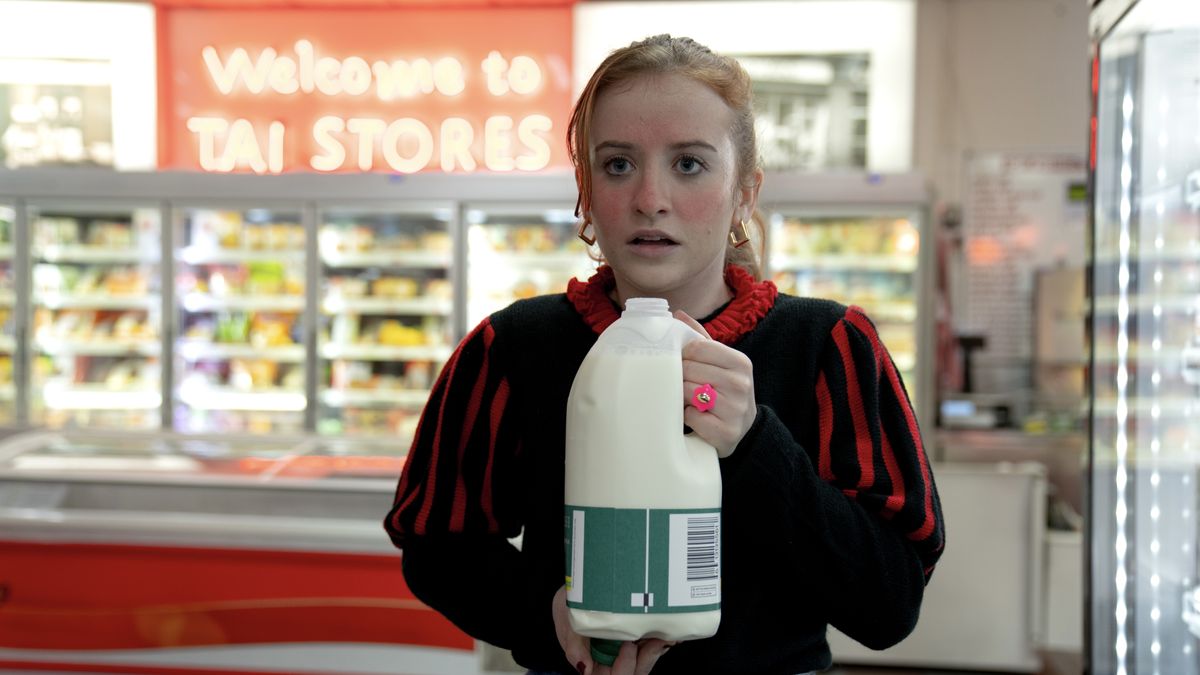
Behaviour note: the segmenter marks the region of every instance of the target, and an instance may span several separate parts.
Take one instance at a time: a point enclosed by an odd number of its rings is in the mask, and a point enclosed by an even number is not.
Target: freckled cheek
[[[598,189],[594,187],[592,194],[591,212],[593,221],[598,227],[609,228],[619,223],[622,216],[630,210],[630,197],[617,190],[609,188]]]
[[[706,232],[725,229],[724,215],[728,208],[727,200],[723,200],[717,195],[712,196],[697,196],[684,200],[678,204],[678,213],[686,223],[693,224]]]

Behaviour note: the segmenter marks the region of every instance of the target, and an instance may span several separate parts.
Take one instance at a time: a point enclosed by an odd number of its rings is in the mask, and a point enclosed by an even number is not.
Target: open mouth
[[[647,235],[645,236],[638,236],[633,238],[630,243],[634,245],[657,246],[672,246],[679,243],[668,237],[662,236]]]

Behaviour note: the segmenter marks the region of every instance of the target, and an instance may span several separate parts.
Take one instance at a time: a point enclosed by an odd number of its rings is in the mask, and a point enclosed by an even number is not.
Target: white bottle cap
[[[645,316],[670,316],[669,306],[667,300],[662,298],[646,297],[642,298],[631,298],[626,300],[625,309],[622,315],[629,315],[633,314]]]

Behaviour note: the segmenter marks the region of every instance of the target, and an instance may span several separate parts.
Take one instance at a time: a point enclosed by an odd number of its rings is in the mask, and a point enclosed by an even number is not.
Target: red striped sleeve
[[[421,415],[421,420],[413,440],[413,448],[409,450],[409,457],[396,490],[398,504],[392,509],[391,527],[398,532],[404,531],[402,517],[419,495],[422,505],[413,522],[412,533],[425,534],[434,501],[438,496],[438,474],[442,452],[442,438],[446,417],[446,403],[451,397],[450,388],[461,387],[463,383],[457,380],[458,364],[462,358],[464,347],[471,345],[481,334],[485,336],[492,330],[490,321],[484,320],[464,338],[443,368],[429,400],[437,404],[436,411],[431,411],[429,405]],[[433,439],[427,449],[430,454],[424,474],[416,474],[412,455],[420,450],[418,445],[425,436],[421,434],[427,424],[433,425]],[[473,392],[486,381],[477,371],[475,379],[471,384]],[[459,430],[465,439],[469,434],[468,428]],[[485,350],[484,357],[486,364],[487,354]]]
[[[494,532],[499,532],[500,528],[495,516],[495,506],[493,498],[492,485],[493,468],[496,457],[496,441],[499,431],[499,426],[506,406],[509,393],[508,380],[504,379],[500,383],[491,405],[489,413],[489,425],[491,432],[481,494],[481,506],[488,523],[489,531]]]
[[[835,475],[832,469],[831,448],[834,421],[833,416],[833,403],[825,375],[822,371],[818,376],[816,397],[818,406],[818,426],[820,438],[818,468],[821,479],[831,483],[835,481]]]
[[[923,486],[922,523],[917,529],[906,535],[913,540],[925,540],[933,534],[936,524],[933,502],[932,480],[928,461],[915,415],[893,362],[886,352],[873,325],[860,307],[850,307],[846,314],[846,320],[868,339],[881,368],[881,372],[895,399],[900,405],[908,436],[912,439]],[[899,504],[901,508],[904,503],[904,487],[902,477],[898,476],[893,479],[893,494],[887,500],[888,505]],[[895,455],[885,436],[885,443],[883,449],[884,461],[891,475],[894,466],[899,473]]]
[[[468,442],[471,436],[470,430],[474,429],[476,420],[481,408],[484,388],[487,382],[490,349],[494,336],[494,330],[489,322],[483,326],[484,356],[469,397],[463,423],[463,432],[460,436],[456,454],[457,466],[462,466]],[[467,496],[466,480],[461,470],[456,474],[454,493],[449,524],[449,532],[462,532],[465,519]]]
[[[855,362],[844,322],[838,322],[833,331],[834,341],[840,353],[845,374],[847,389],[847,402],[854,431],[858,459],[859,477],[856,489],[863,490],[870,489],[874,482],[874,466],[872,440],[868,426]]]

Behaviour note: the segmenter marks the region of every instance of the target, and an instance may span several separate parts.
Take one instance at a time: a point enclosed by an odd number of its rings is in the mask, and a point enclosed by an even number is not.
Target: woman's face
[[[683,75],[644,75],[605,90],[596,100],[591,132],[592,216],[597,242],[615,274],[619,299],[642,296],[667,297],[673,308],[709,312],[727,299],[723,276],[726,244],[731,224],[750,215],[756,190],[738,188],[736,153],[732,137],[733,111],[709,86]]]

